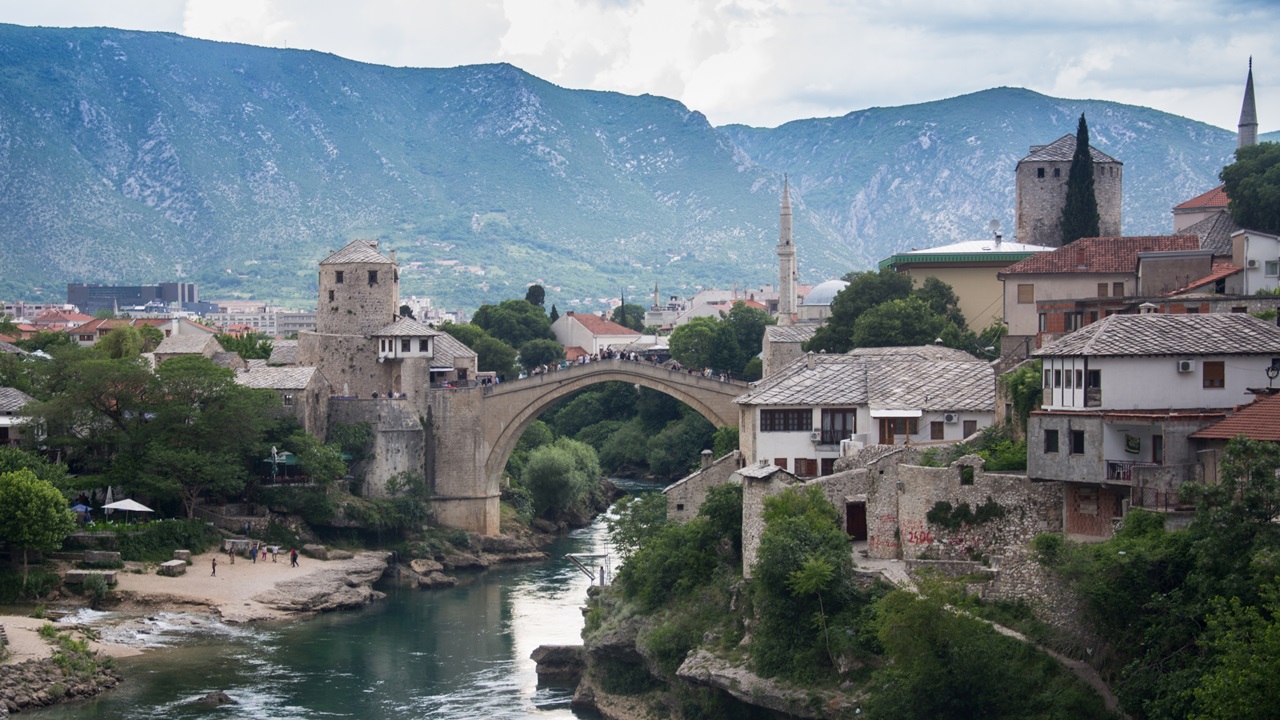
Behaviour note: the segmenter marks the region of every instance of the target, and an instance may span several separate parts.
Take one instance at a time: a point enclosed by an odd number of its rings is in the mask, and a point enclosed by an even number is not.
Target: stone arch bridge
[[[433,511],[439,524],[486,534],[497,534],[501,477],[509,456],[523,433],[551,404],[575,392],[600,383],[619,381],[658,391],[682,401],[718,427],[738,425],[738,406],[732,401],[750,387],[744,382],[719,380],[638,361],[611,359],[583,364],[498,385],[457,389],[430,389],[418,396],[427,398],[425,413],[421,420],[427,431],[424,463],[433,492]]]

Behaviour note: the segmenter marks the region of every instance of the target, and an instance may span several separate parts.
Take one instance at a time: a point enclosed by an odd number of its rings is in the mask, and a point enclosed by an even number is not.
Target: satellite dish
[[[999,231],[1001,226],[1000,221],[993,219],[988,222],[988,227],[991,232],[995,233]]]

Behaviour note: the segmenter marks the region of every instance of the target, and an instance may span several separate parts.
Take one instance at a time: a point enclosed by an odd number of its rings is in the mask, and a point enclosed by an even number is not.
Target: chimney
[[[712,463],[712,451],[709,449],[704,449],[701,453],[701,469],[704,470],[708,469]]]
[[[396,262],[396,252],[393,248],[389,254],[389,258],[393,263]]]
[[[806,365],[808,370],[814,370],[816,365],[815,354],[811,351],[806,354]]]

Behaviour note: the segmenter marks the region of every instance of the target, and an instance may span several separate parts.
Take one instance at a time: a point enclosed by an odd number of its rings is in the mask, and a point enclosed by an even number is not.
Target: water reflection
[[[579,643],[583,619],[581,611],[589,581],[564,555],[605,551],[607,539],[602,520],[548,547],[552,560],[466,576],[456,588],[436,592],[389,588],[387,599],[364,610],[324,615],[303,623],[230,627],[215,623],[186,624],[156,619],[156,632],[172,647],[120,662],[127,682],[98,699],[29,713],[32,718],[205,718],[208,710],[188,703],[210,692],[221,689],[239,702],[231,714],[239,718],[360,718],[364,720],[483,717],[487,720],[530,718],[572,718],[566,689],[538,688],[530,653],[540,644]]]

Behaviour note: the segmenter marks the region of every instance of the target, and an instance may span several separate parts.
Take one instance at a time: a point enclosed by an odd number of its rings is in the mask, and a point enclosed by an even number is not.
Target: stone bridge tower
[[[1015,173],[1016,239],[1019,243],[1056,247],[1061,245],[1061,217],[1066,200],[1067,182],[1076,145],[1075,134],[1068,134],[1048,145],[1032,146],[1029,155],[1018,162]],[[1094,189],[1099,215],[1099,236],[1121,236],[1122,163],[1090,146],[1094,180]]]

